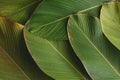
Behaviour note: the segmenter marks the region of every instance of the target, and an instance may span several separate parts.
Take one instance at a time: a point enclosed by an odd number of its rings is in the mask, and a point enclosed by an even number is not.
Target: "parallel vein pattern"
[[[22,32],[23,26],[19,24],[6,19],[2,17],[0,17],[0,45],[1,49],[0,51],[2,51],[0,55],[1,58],[0,58],[2,62],[1,61],[0,68],[0,69],[2,68],[3,70],[0,70],[0,77],[1,75],[0,79],[7,80],[36,80],[53,80],[50,78],[41,71],[35,63],[31,57],[29,53],[26,48],[24,41]],[[15,78],[12,76],[11,75],[17,76]],[[4,57],[3,59],[3,56],[6,56],[6,58]],[[9,75],[5,75],[5,73],[7,74]],[[23,72],[24,74],[20,73]],[[18,69],[19,67],[19,71]],[[15,69],[17,70],[14,70]],[[25,77],[26,76],[28,77]]]
[[[93,17],[86,15],[78,14],[80,15],[71,16],[70,20],[69,18],[68,27],[69,39],[72,46],[74,50],[81,60],[83,64],[87,70],[88,72],[91,76],[93,80],[108,80],[112,79],[115,80],[120,79],[120,71],[119,67],[120,63],[119,64],[120,58],[120,51],[115,48],[105,37],[102,32],[100,22],[98,18],[94,17]]]
[[[73,14],[77,14],[76,13],[87,9],[91,7],[98,6],[96,5],[100,5],[104,2],[108,0],[44,0],[37,8],[33,14],[30,20],[29,26],[28,27],[30,32],[35,35],[48,39],[57,40],[67,40],[67,34],[66,29],[68,17]],[[92,12],[93,16],[95,12]],[[99,15],[98,13],[97,15]],[[57,37],[56,35],[57,33]]]
[[[27,29],[24,29],[24,35],[27,47],[33,58],[39,66],[44,72],[52,77],[56,80],[85,80],[89,79],[90,80],[90,78],[85,71],[81,63],[79,62],[75,59],[73,58],[76,58],[74,53],[71,48],[72,47],[69,47],[68,41],[51,41],[41,38],[37,36],[35,36],[29,32],[28,33]],[[81,70],[83,70],[82,74],[81,75]],[[77,64],[79,65],[74,65]]]

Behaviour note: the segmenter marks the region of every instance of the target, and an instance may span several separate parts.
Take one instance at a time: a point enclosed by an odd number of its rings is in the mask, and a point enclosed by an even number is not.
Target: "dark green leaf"
[[[75,14],[80,11],[84,11],[88,13],[87,9],[88,10],[92,10],[91,9],[96,8],[96,6],[100,5],[104,2],[108,0],[44,0],[37,8],[33,14],[31,20],[30,18],[30,23],[28,27],[31,33],[36,34],[34,35],[39,35],[41,37],[49,39],[66,40],[67,38],[66,28],[68,17],[73,14]],[[96,13],[93,11],[91,11],[90,15],[91,14],[95,15],[94,14]],[[99,10],[94,10],[97,11]],[[99,9],[98,7],[97,9]],[[98,13],[97,15],[99,15]]]

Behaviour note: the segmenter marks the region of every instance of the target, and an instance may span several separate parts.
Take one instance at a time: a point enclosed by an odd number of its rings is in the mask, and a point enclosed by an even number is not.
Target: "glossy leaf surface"
[[[94,80],[119,80],[120,78],[120,68],[119,70],[120,64],[120,51],[115,48],[106,38],[103,34],[101,29],[100,20],[96,17],[92,17],[87,15],[79,14],[80,15],[71,16],[68,22],[68,36],[71,44],[78,57],[80,58],[83,64],[92,78]]]

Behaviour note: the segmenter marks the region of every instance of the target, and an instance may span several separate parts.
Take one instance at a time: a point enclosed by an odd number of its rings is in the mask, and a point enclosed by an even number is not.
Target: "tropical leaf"
[[[0,64],[1,62],[0,67],[0,79],[9,80],[7,79],[12,80],[30,80],[26,75],[25,73],[21,71],[21,70],[10,57],[7,52],[5,52],[0,46]]]
[[[119,80],[120,78],[120,60],[120,51],[113,46],[106,38],[103,34],[101,29],[100,20],[96,17],[89,16],[84,14],[80,14],[72,16],[71,16],[68,22],[68,36],[71,44],[78,57],[80,58],[83,64],[87,70],[93,80]]]
[[[40,69],[41,69],[47,74],[56,80],[91,80],[91,79],[86,72],[83,66],[80,61],[74,53],[68,42],[69,41],[50,41],[39,37],[34,35],[27,31],[26,27],[24,30],[24,35],[26,44],[28,49],[36,63],[39,65]]]
[[[120,34],[119,36],[120,32],[120,2],[112,2],[108,4],[104,4],[101,10],[101,17],[100,15],[101,19],[102,29],[105,35],[110,41],[112,43],[120,50]]]
[[[19,24],[6,19],[2,17],[0,17],[0,79],[3,80],[39,80],[37,79],[42,80],[53,80],[46,75],[40,70],[39,69],[29,54],[26,48],[24,41],[22,32],[23,26]]]
[[[73,14],[75,14],[80,11],[84,11],[88,13],[87,10],[90,10],[97,6],[102,4],[104,2],[109,0],[44,0],[37,8],[33,14],[30,20],[29,26],[28,27],[30,32],[41,37],[48,39],[61,40],[59,39],[63,40],[67,40],[67,35],[66,28],[68,17]],[[91,14],[95,14],[94,10],[93,13],[91,10]],[[57,33],[57,37],[56,35]]]
[[[38,3],[40,3],[41,0],[16,0],[18,1],[14,0],[0,0],[0,16],[3,16],[8,18],[14,21],[16,21],[23,24],[28,20],[31,14],[32,14]]]

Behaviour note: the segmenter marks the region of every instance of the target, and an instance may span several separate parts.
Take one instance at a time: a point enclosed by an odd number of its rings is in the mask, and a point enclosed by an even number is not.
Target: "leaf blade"
[[[63,79],[61,80],[74,80],[72,79],[76,80],[89,79],[91,78],[84,72],[84,73],[81,77],[81,73],[79,69],[79,68],[85,70],[81,66],[80,62],[79,62],[75,64],[79,64],[79,67],[74,66],[75,63],[76,62],[70,59],[74,59],[75,61],[74,57],[75,57],[74,54],[71,53],[74,52],[69,49],[72,49],[68,47],[69,43],[68,45],[67,41],[50,41],[36,36],[32,34],[25,29],[24,30],[24,34],[26,42],[26,44],[33,58],[42,70],[47,74],[55,79],[59,80]],[[71,55],[69,54],[70,52],[71,54]],[[73,56],[71,56],[72,54]],[[48,57],[49,55],[49,59]]]
[[[79,11],[81,11],[88,8],[98,5],[100,5],[105,1],[107,0],[86,0],[88,1],[84,0],[78,0],[72,1],[74,0],[65,1],[67,0],[62,1],[52,0],[53,1],[46,0],[42,2],[37,8],[33,14],[30,20],[29,26],[28,27],[30,32],[38,36],[43,37],[47,39],[62,40],[66,40],[68,39],[67,36],[66,28],[68,17],[73,14],[75,14]],[[55,36],[56,32],[59,36]],[[49,35],[47,34],[51,34],[51,38]],[[76,5],[73,5],[74,4]]]
[[[100,27],[100,22],[98,18],[92,17],[87,15],[79,14],[78,15],[72,16],[71,17],[68,24],[68,34],[70,42],[74,50],[78,56],[81,60],[83,64],[86,68],[89,74],[91,75],[92,79],[98,80],[105,79],[120,79],[120,72],[118,67],[119,65],[119,60],[120,60],[118,56],[120,56],[119,54],[120,52],[112,45],[110,43],[104,36]],[[116,57],[116,59],[113,58]],[[104,69],[103,67],[104,65]]]

